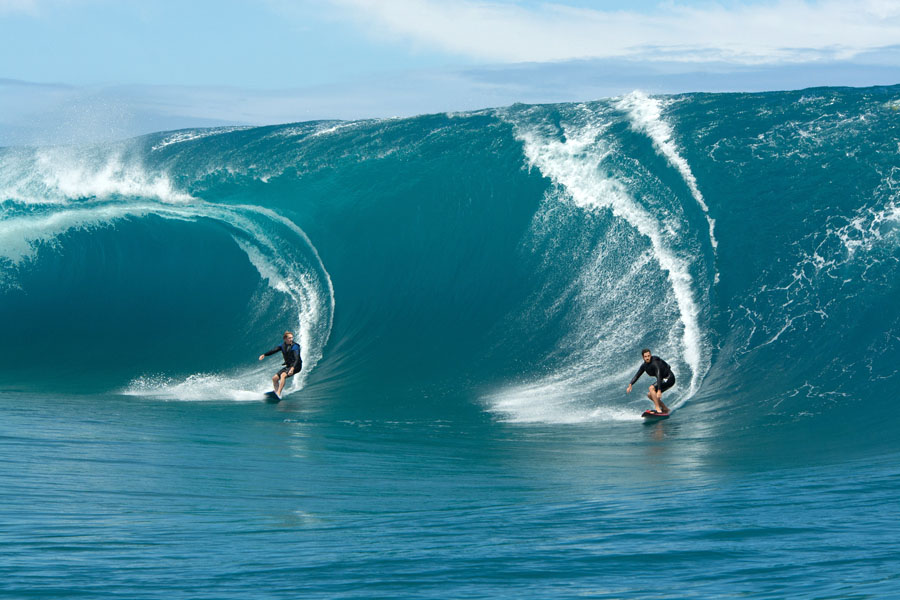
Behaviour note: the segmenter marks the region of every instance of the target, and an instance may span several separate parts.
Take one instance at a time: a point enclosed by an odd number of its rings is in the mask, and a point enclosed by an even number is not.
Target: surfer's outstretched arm
[[[645,371],[646,367],[646,363],[642,363],[639,368],[637,372],[630,382],[626,390],[626,393],[630,393],[634,384],[640,377]]]
[[[262,361],[264,358],[276,353],[277,352],[281,350],[281,346],[276,346],[276,347],[270,350],[259,356],[259,360]]]

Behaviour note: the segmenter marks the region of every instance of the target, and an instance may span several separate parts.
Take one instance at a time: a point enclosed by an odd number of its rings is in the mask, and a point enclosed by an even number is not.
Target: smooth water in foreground
[[[246,598],[494,598],[498,597],[689,598],[728,597],[885,598],[900,590],[899,455],[845,462],[777,467],[753,457],[724,464],[715,452],[720,440],[695,421],[702,416],[686,408],[665,422],[526,426],[485,419],[354,420],[315,400],[296,399],[281,404],[214,402],[162,402],[131,397],[53,396],[0,394],[0,453],[5,459],[0,482],[0,591],[5,597]]]

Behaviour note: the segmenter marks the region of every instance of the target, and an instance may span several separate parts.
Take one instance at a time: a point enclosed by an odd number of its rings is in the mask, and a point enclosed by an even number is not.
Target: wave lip
[[[168,135],[156,143],[151,147],[151,151],[155,152],[163,149],[171,145],[194,141],[213,136],[225,134],[235,131],[240,131],[253,128],[249,126],[229,126],[206,129],[193,129],[175,132]]]
[[[0,202],[39,206],[49,204],[70,205],[73,200],[83,199],[121,197],[149,199],[169,204],[192,202],[196,199],[189,194],[178,190],[166,172],[153,172],[128,147],[114,147],[86,148],[68,147],[29,149],[11,149],[0,153]]]

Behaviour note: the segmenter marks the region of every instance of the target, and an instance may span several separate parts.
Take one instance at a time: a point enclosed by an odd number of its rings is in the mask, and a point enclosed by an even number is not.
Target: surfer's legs
[[[273,378],[273,383],[275,383],[275,390],[277,395],[281,396],[286,380],[286,372],[282,372]]]
[[[675,378],[674,373],[670,373],[668,378],[662,380],[661,388],[657,388],[656,384],[651,385],[649,389],[648,398],[655,404],[657,412],[663,412],[668,413],[669,411],[668,407],[661,401],[662,393],[669,389],[675,385]]]
[[[669,409],[662,400],[662,392],[659,392],[659,394],[658,403],[660,408],[660,412],[667,413],[669,412]]]
[[[291,367],[285,366],[279,372],[274,375],[272,379],[273,383],[273,388],[277,395],[281,396],[287,378],[293,377],[293,374],[289,374],[290,368]]]
[[[649,386],[647,397],[654,405],[657,412],[669,413],[668,407],[663,403],[661,399],[662,393],[658,391],[655,384]]]

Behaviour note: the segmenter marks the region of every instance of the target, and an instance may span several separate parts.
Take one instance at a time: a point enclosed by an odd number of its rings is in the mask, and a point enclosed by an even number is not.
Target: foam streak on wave
[[[708,223],[710,241],[715,252],[718,244],[715,234],[715,220],[710,216],[708,207],[698,186],[697,181],[686,159],[681,156],[673,139],[673,128],[662,116],[663,105],[661,100],[650,97],[638,90],[621,98],[615,106],[627,114],[633,130],[643,133],[649,137],[658,153],[667,159],[670,165],[679,172],[689,189],[693,197],[704,213]]]
[[[248,126],[230,126],[217,128],[198,130],[187,130],[175,132],[169,135],[151,148],[152,151],[157,151],[171,145],[198,140],[208,137],[247,129],[251,128]]]
[[[564,132],[562,139],[547,135],[531,123],[531,119],[514,122],[516,136],[521,140],[528,163],[566,192],[567,197],[578,206],[590,210],[609,210],[616,217],[624,220],[650,242],[654,259],[665,273],[672,288],[683,328],[681,344],[684,360],[691,372],[689,388],[681,402],[691,397],[696,391],[709,367],[707,346],[699,324],[699,308],[695,300],[688,260],[680,257],[672,250],[661,225],[650,213],[633,199],[620,181],[604,175],[603,162],[615,150],[602,141],[607,125],[602,122],[604,115],[588,115],[587,121],[577,126],[562,124]]]

